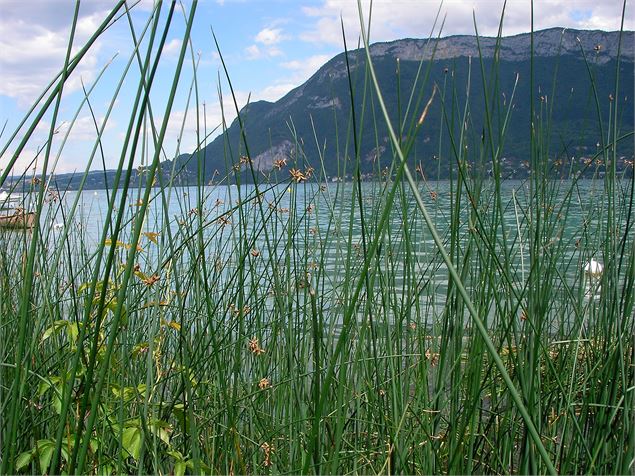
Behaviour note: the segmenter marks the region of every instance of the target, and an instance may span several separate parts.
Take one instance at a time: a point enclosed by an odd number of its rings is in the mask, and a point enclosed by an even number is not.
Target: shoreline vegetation
[[[40,156],[41,174],[22,182],[25,202],[37,216],[33,230],[0,230],[0,474],[267,474],[272,473],[401,474],[630,474],[635,460],[634,298],[635,256],[633,163],[625,163],[624,145],[633,141],[633,130],[623,130],[620,102],[598,96],[592,63],[586,61],[592,106],[588,120],[597,125],[598,148],[579,174],[566,151],[553,148],[551,120],[560,97],[531,96],[525,126],[530,148],[527,177],[516,181],[505,179],[503,153],[513,111],[514,88],[502,99],[496,61],[471,58],[466,92],[460,94],[448,75],[442,83],[430,81],[431,62],[422,63],[412,89],[401,90],[399,67],[394,71],[400,115],[390,117],[372,60],[360,10],[365,68],[347,67],[349,96],[347,128],[336,132],[347,142],[337,176],[351,178],[345,183],[328,180],[316,129],[314,146],[322,160],[308,162],[305,141],[295,136],[285,157],[277,159],[266,176],[254,167],[248,138],[220,47],[224,71],[237,114],[241,140],[238,150],[226,141],[227,173],[210,186],[195,151],[196,185],[178,187],[176,160],[168,173],[160,164],[169,145],[163,141],[183,68],[197,69],[189,38],[197,6],[157,5],[142,32],[130,26],[135,48],[102,122],[95,121],[95,144],[77,193],[56,187],[52,179],[57,155],[51,146],[66,80],[111,21],[128,22],[128,5],[120,0],[84,47],[74,50],[72,29],[65,64],[13,134],[3,138],[2,152],[17,150],[0,174],[0,188],[10,188],[13,165],[46,114],[51,114],[49,139]],[[85,209],[88,172],[104,157],[101,136],[129,70],[140,74],[119,163],[95,205]],[[160,114],[150,97],[168,30],[179,14],[185,25],[182,46]],[[366,127],[376,131],[379,118],[387,124],[391,161],[378,166],[372,183],[363,180],[360,138]],[[441,172],[410,161],[423,130],[437,139],[450,176],[441,183]],[[470,110],[474,101],[484,103],[483,123],[473,121]],[[613,88],[615,98],[633,84],[621,84],[616,70]],[[196,74],[186,93],[198,105]],[[426,130],[431,114],[439,114],[439,130]],[[469,89],[471,73],[479,70],[480,89]],[[204,148],[209,131],[200,128],[199,145]],[[96,78],[79,109],[87,109]],[[535,69],[532,41],[531,80]]]

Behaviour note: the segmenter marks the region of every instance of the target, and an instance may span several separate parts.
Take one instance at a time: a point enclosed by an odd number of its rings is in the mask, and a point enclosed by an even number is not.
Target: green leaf
[[[61,396],[63,391],[62,384],[61,382],[56,385],[55,386],[55,390],[53,393],[52,397],[52,401],[51,403],[55,411],[58,415],[61,414],[62,405]]]
[[[136,461],[138,460],[140,452],[143,442],[143,436],[141,430],[138,426],[133,426],[124,429],[122,435],[122,445],[127,454],[124,454],[125,457],[130,456]]]
[[[101,466],[97,469],[97,474],[101,476],[108,476],[113,474],[114,472],[114,468],[111,464],[106,464]]]
[[[47,328],[43,334],[40,342],[43,342],[49,338],[53,335],[55,335],[59,333],[61,328],[56,321],[51,327]]]
[[[170,440],[170,433],[172,429],[168,423],[164,421],[160,420],[153,420],[150,426],[151,432],[169,446]]]
[[[172,412],[174,416],[178,421],[181,426],[187,426],[188,420],[184,410],[184,405],[180,403],[173,405],[173,409]]]
[[[87,290],[89,290],[92,284],[92,282],[87,282],[82,284],[81,284],[78,289],[78,295],[80,295]],[[96,293],[100,292],[103,286],[103,281],[98,281],[95,285]]]
[[[185,474],[186,468],[186,463],[183,461],[179,461],[175,463],[174,470],[174,476],[182,476]]]
[[[199,458],[199,467],[202,474],[212,474],[211,467],[206,464],[201,460]],[[194,460],[189,460],[193,463],[192,464],[191,468],[193,469],[193,464]]]
[[[51,378],[46,378],[39,384],[38,389],[38,396],[40,397],[44,395],[48,390],[53,389],[55,390],[51,398],[51,404],[55,411],[59,414],[61,413],[61,399],[60,399],[63,389],[63,383],[61,377],[49,377]]]
[[[104,306],[114,315],[116,314],[116,310],[118,305],[117,299],[113,298]],[[125,305],[123,305],[121,310],[120,321],[120,326],[126,326],[128,321],[127,311]]]
[[[177,450],[172,449],[167,451],[167,454],[171,456],[178,461],[184,461],[184,457],[182,453],[181,452]]]
[[[55,383],[58,383],[54,380],[60,381],[58,377],[52,377],[50,378],[44,378],[44,380],[39,384],[38,389],[38,396],[40,397],[44,395],[49,389],[53,388]]]
[[[90,448],[93,453],[96,453],[99,447],[99,441],[95,438],[91,438],[89,444]]]
[[[74,441],[69,438],[67,438],[67,442],[66,445],[62,445],[61,448],[61,455],[63,460],[68,463],[70,460],[70,456],[68,451],[67,448],[71,447],[74,445]],[[69,445],[69,440],[71,440],[70,443]]]
[[[146,394],[146,390],[147,388],[146,384],[139,384],[136,388],[136,390],[139,396],[143,398],[145,398]]]
[[[115,384],[111,386],[111,391],[114,395],[115,397],[119,398],[123,398],[124,401],[130,400],[132,396],[131,393],[131,388],[133,387],[124,387],[122,388]]]
[[[19,471],[29,465],[33,456],[33,452],[31,451],[21,453],[16,459],[15,466],[16,471]]]
[[[39,440],[36,445],[38,458],[40,467],[41,474],[45,474],[48,470],[52,457],[55,447],[55,443],[49,440]]]
[[[67,327],[68,337],[69,335],[70,340],[72,343],[76,343],[77,341],[78,336],[79,332],[79,325],[76,323],[69,323]]]

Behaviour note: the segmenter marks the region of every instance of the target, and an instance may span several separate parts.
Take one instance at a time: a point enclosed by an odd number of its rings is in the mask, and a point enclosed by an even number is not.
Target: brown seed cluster
[[[429,362],[431,366],[435,366],[438,364],[439,358],[439,354],[433,352],[428,348],[425,353],[425,357]]]
[[[283,168],[287,165],[287,159],[285,158],[281,158],[283,159],[278,159],[274,160],[273,165],[277,170],[281,170]]]
[[[258,339],[254,337],[254,338],[250,339],[248,345],[250,352],[258,356],[266,352],[266,350],[260,347]]]
[[[298,169],[294,168],[292,168],[289,172],[293,181],[297,182],[295,183],[300,183],[307,180],[306,176],[303,172]]]
[[[159,282],[160,276],[156,273],[151,276],[147,278],[142,280],[142,281],[145,285],[150,286],[154,285],[158,280]]]
[[[219,226],[224,227],[230,224],[231,224],[231,220],[226,216],[221,216],[216,221]]]
[[[263,450],[265,459],[263,463],[263,466],[267,467],[271,466],[272,462],[271,461],[271,454],[272,454],[274,450],[273,446],[266,442],[261,445],[261,449]]]

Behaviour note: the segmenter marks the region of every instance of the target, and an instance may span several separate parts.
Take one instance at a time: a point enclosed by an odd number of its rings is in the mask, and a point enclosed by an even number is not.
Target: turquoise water
[[[254,186],[246,185],[241,187],[231,186],[203,187],[201,196],[203,202],[199,204],[199,190],[195,187],[175,188],[165,194],[167,212],[158,189],[153,190],[143,230],[162,233],[167,225],[175,232],[184,222],[193,223],[202,209],[203,224],[209,224],[234,208],[239,198],[254,204]],[[342,219],[348,231],[352,203],[354,212],[352,231],[354,237],[361,237],[361,223],[357,199],[352,200],[354,184],[324,184],[322,190],[315,184],[301,184],[297,186],[280,185],[272,189],[261,187],[265,204],[274,203],[281,218],[278,223],[284,222],[289,207],[297,215],[305,215],[302,219],[325,225],[334,217]],[[50,227],[59,233],[63,227],[82,228],[87,245],[95,245],[103,234],[110,192],[99,190],[80,192],[65,192],[60,204],[50,204],[42,223],[44,229]],[[601,181],[578,181],[572,194],[571,206],[564,210],[557,210],[570,188],[569,182],[553,183],[556,189],[552,203],[556,213],[567,214],[562,221],[564,227],[561,239],[572,239],[579,230],[581,223],[586,219],[588,228],[602,227],[602,205],[605,193]],[[509,181],[502,183],[502,200],[505,210],[504,227],[512,234],[523,228],[529,213],[529,186],[527,182]],[[421,185],[420,190],[438,229],[442,232],[448,228],[453,200],[448,180]],[[362,201],[367,222],[369,216],[382,202],[381,183],[362,183]],[[124,230],[137,212],[140,193],[134,190],[125,201]],[[493,183],[486,183],[480,189],[483,212],[492,206]],[[423,219],[410,223],[424,243],[433,244],[426,232]],[[399,225],[403,220],[399,202],[395,204],[390,225]],[[461,226],[468,226],[469,203],[464,198]],[[406,189],[408,215],[415,212],[415,203]],[[77,199],[77,208],[74,219],[66,217]],[[311,214],[305,212],[311,203],[314,207]],[[121,206],[121,199],[117,197],[115,207]],[[234,217],[231,226],[239,224]],[[268,206],[263,206],[265,213],[269,212]]]
[[[123,211],[121,232],[114,233],[115,216],[107,219],[109,191],[69,192],[46,205],[41,221],[42,245],[53,253],[69,256],[90,270],[95,258],[94,252],[102,239],[119,241],[117,262],[127,262],[133,221],[144,220],[135,261],[146,274],[174,275],[191,268],[191,262],[203,259],[212,266],[218,290],[235,280],[242,262],[248,264],[243,286],[249,294],[262,294],[274,286],[273,268],[286,277],[290,288],[316,287],[329,300],[326,309],[338,314],[351,291],[350,286],[364,267],[365,252],[374,236],[386,198],[385,183],[362,183],[361,205],[367,234],[362,235],[362,215],[354,183],[283,185],[260,189],[260,199],[256,198],[254,185],[172,189],[163,193],[154,188],[146,213],[140,216],[140,191],[134,190],[123,200],[115,196],[116,211]],[[555,294],[588,287],[582,268],[591,258],[604,262],[602,237],[606,235],[607,198],[602,181],[549,182],[546,204],[532,203],[528,182],[503,181],[501,192],[502,218],[496,212],[495,182],[485,182],[469,192],[480,215],[477,221],[465,189],[460,195],[461,204],[455,217],[457,194],[450,181],[421,183],[420,191],[437,230],[457,267],[467,269],[466,282],[469,292],[477,295],[483,284],[478,275],[483,266],[496,265],[486,255],[509,259],[512,283],[521,296],[530,272],[530,243],[539,240],[532,252],[558,262],[561,283],[555,283]],[[422,312],[438,319],[446,304],[449,279],[447,269],[409,189],[405,186],[397,194],[372,267],[380,278],[372,283],[373,289],[386,295],[372,306],[385,306],[384,313],[392,315],[416,301]],[[619,184],[616,209],[627,210],[628,183]],[[542,220],[543,236],[529,236],[531,220]],[[0,234],[1,241],[21,239],[22,233]],[[452,239],[451,221],[457,222]],[[624,216],[618,216],[618,226],[624,222]],[[488,313],[494,314],[493,304]]]

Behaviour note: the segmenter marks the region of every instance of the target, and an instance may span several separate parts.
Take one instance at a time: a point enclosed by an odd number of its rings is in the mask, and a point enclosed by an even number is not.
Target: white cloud
[[[295,60],[281,63],[281,66],[295,72],[299,79],[303,81],[307,79],[319,69],[325,63],[331,59],[332,55],[324,55],[316,55],[300,60]]]
[[[196,107],[188,110],[175,110],[170,115],[163,146],[169,160],[174,157],[178,149],[179,153],[190,153],[195,150],[199,140],[203,140],[206,134],[210,134],[207,140],[208,144],[217,136],[223,132],[222,124],[224,119],[227,128],[236,117],[236,109],[231,96],[225,96],[222,109],[219,100],[200,105],[198,109],[198,124]],[[250,95],[243,91],[235,91],[239,110],[246,105]],[[160,128],[161,123],[159,118],[156,124],[157,129]],[[199,132],[197,137],[197,126]]]
[[[69,18],[73,13],[72,4],[55,2],[37,2],[37,8],[30,9],[28,22],[24,20],[24,4],[19,8],[10,2],[2,6],[3,10],[0,16],[0,69],[2,76],[0,83],[0,94],[17,100],[22,107],[29,105],[62,68],[67,51],[69,35]],[[94,79],[98,65],[98,55],[102,44],[97,41],[73,73],[65,85],[66,92],[81,88],[81,78],[86,84]],[[82,45],[95,31],[107,12],[102,10],[92,11],[97,4],[89,2],[88,13],[79,17],[75,34],[74,45]],[[64,21],[60,15],[60,11],[68,15]],[[78,50],[77,46],[73,46],[73,53]],[[43,11],[51,16],[42,16]]]
[[[288,38],[283,34],[282,29],[278,28],[264,28],[256,35],[254,39],[258,43],[269,46],[279,43]]]
[[[48,173],[63,173],[83,170],[86,166],[88,158],[97,140],[97,130],[90,114],[85,114],[78,117],[69,132],[70,121],[61,119],[55,127],[49,158]],[[28,145],[23,149],[12,168],[13,174],[18,175],[28,168],[36,167],[36,172],[41,173],[51,124],[48,120],[43,119],[39,122],[30,138]],[[101,145],[107,156],[119,156],[122,141],[111,141],[113,131],[117,129],[117,122],[111,117],[105,127]],[[14,153],[18,142],[14,141],[8,151],[0,159],[0,169],[6,166]],[[101,129],[105,116],[96,117],[97,127]],[[97,164],[97,160],[101,163],[100,159],[95,159],[93,163]]]
[[[266,87],[261,90],[254,93],[254,98],[257,100],[263,100],[273,102],[277,101],[285,95],[300,84],[296,82],[281,82]]]
[[[282,50],[274,46],[266,48],[262,48],[255,44],[253,44],[248,47],[245,50],[246,59],[252,60],[277,57],[283,54]]]
[[[615,30],[619,29],[623,0],[608,0],[601,2],[594,0],[534,0],[534,26],[535,30],[558,26],[569,28]],[[436,0],[373,0],[371,42],[392,40],[405,37],[426,37],[430,35],[440,2]],[[342,45],[341,21],[344,22],[348,45],[353,49],[359,36],[359,16],[356,2],[346,2],[339,0],[324,0],[320,6],[306,7],[302,9],[306,17],[312,19],[312,25],[300,35],[300,39],[317,44]],[[473,12],[481,35],[496,35],[503,6],[503,0],[444,0],[436,31],[445,17],[442,35],[463,34],[474,34]],[[507,2],[502,34],[509,35],[530,31],[530,19],[530,3],[526,1]],[[625,29],[635,29],[635,17],[627,11]],[[369,0],[363,0],[364,20],[368,22]]]
[[[255,35],[254,39],[255,43],[244,49],[245,53],[246,59],[251,60],[273,58],[283,55],[283,51],[278,47],[276,45],[283,41],[288,40],[290,37],[284,34],[281,28],[264,28]]]
[[[246,57],[251,60],[260,58],[264,55],[263,54],[260,49],[257,45],[253,44],[254,45],[251,45],[245,49]]]
[[[279,66],[291,72],[291,74],[285,74],[282,79],[253,93],[253,99],[256,100],[276,101],[281,98],[293,89],[301,85],[332,57],[332,55],[315,55],[301,60],[296,60],[279,63]]]
[[[163,51],[167,56],[177,55],[180,51],[182,44],[182,40],[178,38],[174,38],[171,40],[164,46]]]
[[[98,133],[96,132],[102,127],[105,116],[96,117],[97,127],[91,115],[86,115],[77,118],[70,131],[69,136],[69,140],[76,141],[86,141],[94,143],[96,141]],[[115,121],[111,118],[106,125],[104,132],[112,130],[116,127]],[[60,134],[66,134],[70,125],[69,123],[64,123],[59,129]]]
[[[33,173],[34,167],[37,167],[41,161],[44,154],[41,151],[38,156],[38,150],[25,148],[17,159],[12,168],[12,172],[9,176],[13,175],[17,178],[21,174],[28,169],[27,173]],[[0,174],[4,172],[4,168],[12,158],[13,151],[6,153],[0,157]],[[36,170],[40,170],[40,168],[36,168]],[[40,160],[36,159],[37,156]]]

